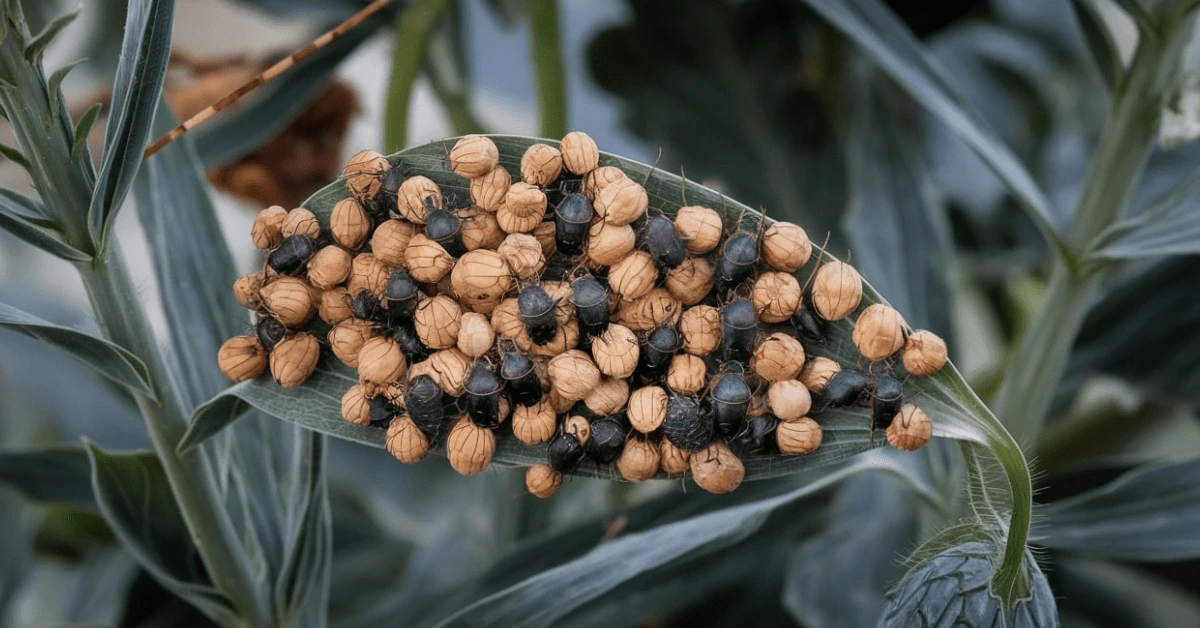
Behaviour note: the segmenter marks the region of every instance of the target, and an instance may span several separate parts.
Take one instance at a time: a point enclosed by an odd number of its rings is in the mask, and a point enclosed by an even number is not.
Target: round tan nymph
[[[511,176],[505,168],[497,167],[480,177],[472,179],[470,183],[470,197],[475,205],[488,212],[496,212],[503,203],[512,182]]]
[[[830,321],[841,320],[854,311],[859,305],[862,295],[862,279],[858,272],[848,264],[837,261],[831,261],[821,266],[813,279],[811,291],[813,306],[821,317]]]
[[[781,421],[793,421],[798,420],[807,415],[811,408],[811,394],[804,384],[794,378],[775,382],[771,384],[768,390],[768,399],[772,411]]]
[[[932,425],[926,413],[917,406],[910,404],[904,404],[900,412],[893,419],[886,431],[886,437],[889,444],[898,449],[906,451],[913,451],[921,448],[932,438]]]
[[[441,191],[437,184],[427,177],[418,175],[407,178],[401,185],[397,194],[397,209],[402,216],[411,222],[419,224],[425,224],[428,203],[437,208],[443,208],[443,200]]]
[[[519,317],[518,303],[516,297],[510,297],[499,302],[491,314],[491,324],[497,335],[504,339],[515,340],[524,330],[524,326]]]
[[[464,248],[468,251],[480,249],[495,249],[503,241],[505,234],[499,225],[494,214],[477,207],[473,207],[461,211],[459,215],[461,220],[460,235]]]
[[[688,256],[678,267],[667,272],[665,286],[668,291],[685,305],[694,305],[700,302],[711,292],[714,281],[715,270],[713,264],[706,258]]]
[[[352,259],[350,253],[338,246],[332,245],[320,248],[307,263],[307,275],[313,286],[323,290],[327,290],[345,281],[349,274]]]
[[[549,363],[548,374],[552,388],[565,399],[580,400],[587,396],[600,382],[600,372],[587,353],[573,349],[560,354],[551,359]]]
[[[615,225],[600,221],[593,224],[589,229],[589,234],[585,252],[589,265],[595,268],[607,267],[617,263],[632,252],[636,243],[636,233],[630,225]]]
[[[409,379],[424,374],[430,377],[448,394],[455,397],[462,396],[465,392],[465,384],[471,365],[471,360],[463,353],[456,348],[452,348],[433,352],[428,359],[413,366],[409,371]]]
[[[648,434],[658,429],[665,419],[668,403],[668,397],[666,391],[658,386],[651,385],[643,387],[633,391],[628,402],[627,416],[632,426],[635,430],[644,434]]]
[[[297,208],[288,212],[283,221],[281,227],[281,233],[284,238],[296,235],[305,235],[314,240],[318,238],[320,234],[320,224],[314,213],[307,209],[303,208]]]
[[[651,479],[657,474],[660,463],[658,447],[640,437],[633,437],[628,440],[620,456],[616,462],[616,468],[622,477],[631,482],[638,483]]]
[[[258,249],[272,249],[278,246],[283,237],[282,232],[282,225],[288,212],[281,206],[275,205],[263,209],[257,214],[251,230],[252,241]]]
[[[607,377],[602,379],[599,385],[586,396],[583,400],[588,409],[600,416],[608,416],[616,414],[626,406],[630,394],[629,383],[624,379],[611,377]]]
[[[308,322],[311,318],[315,310],[309,286],[304,280],[292,277],[278,277],[262,288],[260,292],[264,308],[281,323],[290,328],[296,328]]]
[[[521,233],[508,234],[497,249],[497,253],[505,260],[512,273],[522,280],[528,280],[538,275],[542,270],[546,262],[541,243],[532,235]]]
[[[653,289],[658,277],[658,269],[649,253],[644,251],[634,251],[612,266],[608,278],[611,291],[625,300],[630,301],[638,299],[647,294]]]
[[[624,172],[614,166],[602,166],[596,168],[583,177],[582,192],[585,196],[594,201],[597,195],[603,188],[612,183],[620,181],[627,178]]]
[[[751,358],[751,368],[759,375],[768,381],[773,382],[796,378],[803,368],[805,361],[805,353],[802,345],[796,338],[784,333],[773,333],[758,344]]]
[[[852,340],[863,356],[872,361],[883,360],[901,349],[905,343],[906,328],[903,318],[895,309],[883,304],[872,304],[863,311],[856,322],[852,335]]]
[[[333,326],[328,335],[331,348],[335,356],[350,368],[357,368],[359,363],[359,355],[365,342],[375,335],[373,326],[368,322],[353,318],[349,318]]]
[[[679,209],[674,220],[674,227],[676,232],[684,242],[686,249],[694,255],[704,255],[716,249],[720,242],[724,227],[720,214],[713,209],[697,206],[684,206]]]
[[[542,254],[544,258],[548,258],[557,251],[557,247],[555,239],[556,235],[556,223],[552,220],[543,220],[531,233],[532,237],[539,243],[542,248]]]
[[[431,349],[446,349],[457,345],[463,313],[457,301],[447,296],[439,295],[419,302],[413,316],[413,325],[421,342]]]
[[[446,450],[449,461],[453,469],[463,475],[473,475],[482,471],[489,466],[495,451],[496,442],[493,431],[476,426],[465,414],[454,425],[447,439]]]
[[[532,406],[516,406],[512,415],[512,430],[518,440],[527,445],[533,445],[549,441],[553,436],[556,426],[556,415],[549,399],[545,396]]]
[[[629,179],[625,179],[605,186],[599,193],[594,203],[595,212],[607,223],[617,225],[628,225],[644,215],[648,207],[648,194],[643,186]]]
[[[711,493],[720,494],[735,490],[744,479],[745,469],[741,461],[722,440],[716,440],[702,450],[692,453],[690,457],[690,466],[694,480],[699,487]]]
[[[658,441],[658,446],[660,457],[660,470],[669,475],[677,475],[685,473],[690,469],[690,462],[691,452],[680,448],[671,443],[669,439],[663,438]]]
[[[559,150],[542,143],[535,143],[527,148],[522,157],[520,164],[521,178],[526,182],[539,187],[545,187],[557,179],[561,173],[563,166],[562,157]]]
[[[538,498],[544,499],[553,495],[563,483],[563,474],[544,464],[528,467],[525,476],[525,482],[527,490]]]
[[[782,453],[795,455],[806,454],[816,450],[821,445],[823,433],[820,427],[812,418],[804,417],[798,420],[787,422],[781,422],[777,425],[775,433],[777,446]]]
[[[483,176],[498,166],[499,160],[499,153],[495,144],[490,138],[480,135],[465,135],[458,140],[450,152],[450,161],[451,169],[457,174],[465,178],[472,179]]]
[[[362,384],[355,384],[346,391],[341,400],[341,410],[343,418],[347,421],[356,425],[365,426],[370,423],[370,404]]]
[[[415,464],[424,458],[429,451],[430,443],[424,433],[419,429],[410,417],[393,417],[389,424],[386,436],[386,447],[389,453],[404,464]]]
[[[761,320],[768,323],[780,323],[786,321],[792,317],[800,307],[802,291],[798,281],[793,275],[783,272],[764,272],[756,279],[752,292],[752,303]]]
[[[400,266],[406,263],[405,253],[416,231],[413,224],[403,220],[391,219],[383,222],[376,228],[370,240],[372,253],[379,261],[392,266]]]
[[[239,304],[248,309],[255,310],[262,306],[262,300],[260,295],[260,291],[266,278],[262,270],[238,277],[233,286],[233,292],[235,297]]]
[[[331,325],[335,325],[351,317],[352,313],[350,306],[350,297],[347,289],[341,286],[337,286],[323,292],[318,307],[318,313],[321,319]]]
[[[521,215],[509,207],[509,203],[507,199],[496,212],[495,216],[498,224],[505,233],[530,233],[536,229],[545,216],[545,210],[525,215]]]
[[[270,366],[273,378],[284,388],[295,388],[303,384],[314,371],[319,360],[320,348],[318,341],[309,333],[297,333],[279,342],[271,353],[270,358]]]
[[[449,273],[454,266],[454,260],[442,245],[430,239],[422,233],[417,233],[411,239],[405,251],[405,262],[413,279],[422,283],[436,283]]]
[[[474,309],[469,305],[474,302],[486,303],[498,301],[512,286],[512,275],[507,263],[498,252],[482,249],[466,252],[451,271],[451,283],[454,292],[469,309]]]
[[[619,322],[635,331],[648,331],[658,326],[675,326],[680,320],[683,310],[683,304],[664,288],[654,288],[647,294],[633,301],[622,301],[619,306],[616,318]]]
[[[360,253],[352,259],[350,273],[346,283],[347,289],[352,297],[362,291],[366,291],[379,296],[383,295],[390,273],[389,268],[372,253]]]
[[[947,348],[945,342],[934,333],[924,330],[918,330],[909,335],[903,350],[902,358],[905,369],[912,375],[923,376],[930,376],[938,372],[945,364],[947,360]]]
[[[697,394],[704,386],[706,379],[706,367],[704,361],[695,355],[687,354],[676,354],[672,359],[668,368],[667,381],[668,387],[678,394],[688,396]]]
[[[687,309],[682,314],[679,326],[682,341],[681,348],[688,353],[699,356],[709,355],[718,347],[721,337],[720,315],[718,309],[712,306],[704,305],[698,305]]]
[[[466,355],[473,358],[479,358],[486,354],[492,349],[495,339],[495,334],[487,317],[483,314],[472,312],[462,313],[456,341],[456,346]]]
[[[547,198],[544,192],[535,185],[521,181],[512,184],[506,196],[504,204],[508,211],[518,218],[524,218],[535,215],[544,216],[547,206]]]
[[[390,168],[390,164],[384,156],[374,150],[363,150],[352,156],[342,171],[341,175],[344,179],[347,187],[353,195],[361,200],[370,200],[376,196],[381,186],[383,173]]]
[[[365,393],[372,395],[382,391],[387,385],[403,377],[406,366],[406,361],[403,353],[398,343],[391,339],[381,336],[375,336],[365,341],[360,351],[358,361],[358,372],[360,381],[364,386]]]
[[[795,272],[809,260],[812,250],[811,244],[804,229],[794,223],[786,222],[774,222],[763,234],[761,247],[763,260],[770,266],[777,270],[789,273]]]
[[[819,393],[823,392],[828,382],[841,368],[837,362],[824,356],[816,356],[807,360],[798,378],[811,393]]]
[[[267,366],[267,353],[256,337],[252,336],[236,336],[224,342],[219,349],[217,359],[220,370],[231,381],[238,382],[255,378],[264,372]]]
[[[626,378],[631,376],[636,368],[640,351],[637,337],[631,329],[619,324],[611,323],[599,336],[593,339],[591,349],[595,361],[601,373],[607,376],[615,378]]]
[[[563,430],[564,434],[574,435],[581,445],[586,444],[590,437],[590,424],[587,419],[582,416],[575,415],[569,417],[564,421]]]
[[[371,232],[371,221],[361,203],[353,198],[346,198],[336,203],[330,215],[330,232],[335,242],[344,247],[351,250],[357,250],[365,243]]]
[[[563,165],[569,172],[579,175],[585,175],[598,166],[599,156],[598,146],[594,140],[585,133],[577,131],[569,133],[561,139],[560,148]]]

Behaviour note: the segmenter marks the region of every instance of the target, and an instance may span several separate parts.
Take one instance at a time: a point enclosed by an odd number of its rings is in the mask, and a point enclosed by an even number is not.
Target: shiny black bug
[[[465,385],[466,395],[465,403],[468,414],[473,422],[480,427],[491,429],[498,427],[502,420],[500,413],[500,403],[503,384],[488,364],[483,361],[478,361],[472,368],[469,374]]]
[[[841,370],[832,376],[827,383],[821,396],[822,402],[822,407],[842,407],[851,405],[857,402],[870,383],[868,377],[864,374],[855,370]]]
[[[572,434],[560,433],[551,440],[548,447],[548,463],[550,467],[561,473],[569,473],[575,470],[581,462],[584,455],[584,450],[577,437]]]
[[[357,294],[353,295],[350,305],[352,314],[357,318],[368,321],[380,323],[387,321],[387,312],[383,307],[379,299],[373,294],[366,290],[360,290]]]
[[[748,422],[745,430],[741,435],[739,442],[747,454],[765,455],[775,451],[775,440],[773,436],[780,420],[773,414],[766,413],[753,418]]]
[[[393,324],[403,321],[410,321],[420,300],[420,293],[416,283],[405,269],[398,269],[390,275],[385,287],[385,300],[388,318]]]
[[[719,378],[710,393],[709,398],[715,421],[716,427],[723,436],[730,437],[740,432],[744,424],[752,394],[751,390],[742,375],[738,373],[726,373]]]
[[[380,395],[368,400],[369,414],[369,421],[372,426],[377,427],[386,428],[391,419],[397,414],[397,408],[390,403],[385,396]]]
[[[293,275],[302,271],[307,263],[316,252],[316,245],[310,237],[304,234],[296,234],[285,238],[280,243],[267,257],[267,265],[279,274],[288,275]]]
[[[454,257],[460,257],[467,252],[461,237],[461,219],[450,211],[436,207],[429,197],[425,202],[427,210],[425,232],[426,236],[442,245],[449,254]]]
[[[688,451],[698,451],[708,445],[714,439],[714,426],[712,417],[703,412],[700,404],[697,398],[670,394],[665,418],[662,425],[663,435],[675,446]]]
[[[592,276],[585,276],[574,280],[571,284],[572,298],[580,328],[581,338],[588,338],[600,335],[607,328],[609,321],[608,298],[608,289]]]
[[[791,324],[802,338],[819,345],[825,345],[825,338],[823,328],[823,321],[807,307],[802,307],[791,319]]]
[[[644,378],[649,379],[658,377],[664,374],[678,349],[680,340],[678,331],[674,327],[660,326],[651,330],[645,338],[639,357],[639,364],[636,371]]]
[[[886,429],[894,418],[901,410],[903,399],[903,389],[900,381],[890,376],[883,375],[874,377],[872,389],[872,409],[873,427],[879,429]]]
[[[607,418],[592,422],[590,435],[584,446],[584,450],[587,456],[598,463],[607,464],[614,462],[623,451],[627,436],[627,431],[617,419]]]
[[[562,253],[569,256],[577,255],[581,252],[587,236],[591,220],[594,213],[592,202],[582,194],[575,193],[566,195],[558,205],[555,214],[555,239],[557,250]]]
[[[675,230],[673,222],[667,217],[663,215],[657,215],[648,219],[646,227],[646,238],[647,248],[651,256],[659,267],[664,271],[676,268],[684,261],[687,252],[683,241]]]
[[[419,375],[410,381],[405,396],[406,411],[417,426],[431,442],[437,441],[445,422],[445,410],[443,404],[443,390],[429,375]]]
[[[531,406],[541,400],[543,393],[542,384],[535,371],[533,362],[527,357],[519,353],[513,352],[504,353],[501,362],[501,376],[505,381],[506,390],[511,400],[518,405]]]
[[[536,284],[532,284],[523,288],[518,295],[518,313],[528,335],[535,344],[544,345],[552,340],[556,335],[558,328],[555,316],[555,302],[541,286]]]
[[[261,344],[268,352],[274,349],[275,345],[282,340],[283,340],[287,333],[287,329],[284,325],[274,318],[269,316],[264,316],[258,320],[255,326],[255,334]]]
[[[719,357],[726,361],[734,361],[744,363],[748,361],[752,351],[757,333],[757,317],[752,304],[748,300],[738,298],[721,307],[720,318],[722,335],[719,350]]]
[[[738,233],[727,240],[716,263],[714,278],[714,287],[719,295],[724,293],[742,283],[749,278],[758,259],[758,244],[756,239],[748,233]]]

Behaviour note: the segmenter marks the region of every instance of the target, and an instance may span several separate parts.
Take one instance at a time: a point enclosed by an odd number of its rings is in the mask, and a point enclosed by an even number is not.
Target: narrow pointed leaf
[[[103,158],[89,209],[89,230],[98,249],[102,249],[108,227],[127,194],[142,160],[142,155],[150,137],[151,126],[163,84],[169,55],[175,2],[171,0],[130,0],[124,38],[118,69],[113,83],[114,89],[108,124],[105,133]]]
[[[1071,0],[1071,5],[1093,60],[1101,77],[1112,93],[1120,82],[1124,72],[1119,50],[1111,32],[1093,0]]]
[[[0,228],[20,239],[40,249],[65,260],[75,262],[90,262],[90,256],[62,241],[58,234],[45,226],[34,222],[41,213],[37,201],[6,189],[0,189]],[[43,217],[42,222],[46,222]]]
[[[67,506],[80,510],[98,512],[91,485],[91,467],[86,453],[82,448],[61,446],[43,449],[15,450],[0,451],[0,484],[13,489],[31,499],[46,504]]]
[[[275,586],[275,601],[280,616],[295,625],[316,625],[325,621],[328,613],[332,559],[332,533],[329,501],[324,470],[326,441],[320,433],[307,432],[298,436],[305,443],[295,451],[298,461],[292,483],[293,498],[287,522],[286,553]]]
[[[0,155],[24,169],[28,169],[29,163],[26,157],[16,148],[0,143]]]
[[[1014,154],[959,93],[941,68],[925,48],[889,8],[877,0],[804,0],[808,5],[861,47],[886,72],[915,99],[961,137],[1006,184],[1020,205],[1037,226],[1049,244],[1064,258],[1072,260],[1073,254],[1057,228],[1050,202],[1028,171]]]
[[[104,339],[68,327],[57,325],[0,302],[0,327],[10,328],[48,343],[66,351],[78,360],[94,369],[100,374],[133,391],[152,396],[149,373],[144,363],[130,352]]]
[[[216,589],[203,569],[202,563],[179,509],[164,471],[157,457],[151,452],[123,454],[107,453],[89,442],[87,449],[92,471],[92,485],[100,511],[126,549],[156,581],[169,590],[195,606],[221,625],[236,625],[240,623],[228,600]]]
[[[1190,459],[1146,465],[1128,472],[1107,485],[1042,507],[1034,513],[1038,525],[1033,541],[1049,548],[1076,551],[1120,560],[1140,562],[1172,562],[1196,559],[1200,556],[1200,457]]]
[[[1200,212],[1197,204],[1200,200],[1200,170],[1182,181],[1160,201],[1131,219],[1118,223],[1107,230],[1098,238],[1099,242],[1092,257],[1100,260],[1154,258],[1170,255],[1200,254]]]
[[[277,417],[329,435],[383,448],[385,430],[349,424],[341,418],[340,400],[345,391],[358,381],[355,372],[328,357],[302,388],[284,390],[267,377],[237,384],[198,409],[180,448],[193,447],[233,422],[246,408],[253,407]],[[905,394],[931,417],[935,435],[984,443],[999,425],[951,364],[931,378],[908,378]],[[819,450],[805,456],[763,456],[746,460],[747,479],[773,477],[831,464],[885,442],[881,433],[871,434],[869,411],[865,408],[827,409],[819,417],[825,437]],[[416,173],[428,176],[442,186],[448,197],[461,205],[470,202],[466,181],[449,171],[444,152],[454,139],[408,149],[395,155]],[[684,182],[678,177],[628,159],[602,153],[600,164],[618,166],[634,180],[645,183],[651,206],[673,214],[683,203]],[[729,224],[744,214],[744,226],[759,218],[756,211],[703,186],[687,181],[686,202],[722,209]],[[524,446],[506,429],[497,430],[497,449],[493,460],[496,464],[525,466],[546,462],[545,446]],[[826,344],[813,352],[852,366],[859,356],[851,340],[852,322],[845,320],[830,324]],[[519,173],[519,160],[528,146],[539,141],[555,146],[556,141],[510,136],[491,136],[499,148],[502,166]],[[326,222],[335,203],[349,195],[340,179],[303,203]],[[616,477],[613,468],[586,462],[580,467],[579,474],[608,478]],[[816,256],[796,274],[805,279],[819,262],[832,259],[827,255]],[[882,301],[878,293],[868,285],[864,288],[863,306]]]
[[[27,42],[24,49],[24,55],[27,61],[32,64],[37,63],[45,50],[61,31],[71,24],[81,11],[82,5],[73,11],[61,15],[52,20],[36,35]]]
[[[76,124],[73,133],[73,141],[69,157],[72,162],[77,160],[81,152],[87,145],[88,137],[102,107],[101,103],[95,103],[84,112]]]
[[[50,98],[51,111],[52,115],[57,115],[57,109],[61,100],[61,87],[63,82],[70,71],[86,59],[79,59],[68,63],[53,72],[48,80],[48,91]]]

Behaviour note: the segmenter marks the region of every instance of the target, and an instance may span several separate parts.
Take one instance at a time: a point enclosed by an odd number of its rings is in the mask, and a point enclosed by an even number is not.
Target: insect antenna
[[[273,65],[229,94],[190,118],[148,146],[143,155],[143,160],[148,158],[176,139],[222,110],[227,108],[262,85],[284,73],[298,63],[342,36],[390,3],[390,0],[375,0],[342,23],[318,37],[306,47]]]

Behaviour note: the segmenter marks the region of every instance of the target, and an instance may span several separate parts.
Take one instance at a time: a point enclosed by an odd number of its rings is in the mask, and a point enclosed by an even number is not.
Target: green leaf
[[[80,510],[94,512],[98,510],[92,491],[90,463],[83,448],[62,446],[43,449],[7,450],[0,451],[0,484],[7,485],[28,498],[47,504],[65,505]]]
[[[132,353],[108,341],[77,330],[51,323],[0,302],[0,327],[7,327],[65,350],[82,363],[95,369],[98,373],[135,392],[153,396],[149,373],[144,363]]]
[[[74,21],[82,10],[82,5],[73,11],[60,15],[48,23],[41,32],[31,38],[26,44],[24,50],[24,55],[29,64],[37,64],[45,50],[61,31]]]
[[[0,143],[0,155],[16,164],[22,168],[27,170],[29,167],[29,163],[26,157],[21,153],[19,149]]]
[[[465,606],[438,622],[437,626],[495,626],[520,625],[533,627],[555,625],[570,612],[612,591],[618,586],[663,566],[698,556],[702,552],[717,552],[753,536],[775,512],[796,506],[799,501],[828,489],[847,477],[864,470],[881,468],[881,464],[863,461],[819,478],[783,494],[742,505],[718,510],[638,532],[626,534],[602,544],[580,557],[529,577],[493,594]]]
[[[40,249],[67,261],[78,262],[87,262],[91,260],[90,256],[62,241],[61,237],[51,229],[37,222],[47,223],[39,203],[33,199],[7,189],[0,189],[0,229],[7,231],[16,237]]]
[[[963,98],[925,48],[890,10],[878,0],[805,0],[805,3],[854,41],[886,72],[915,99],[961,137],[1008,186],[1014,197],[1060,256],[1069,262],[1073,261],[1074,255],[1056,226],[1051,205],[1043,192],[1021,162]]]
[[[1200,558],[1200,537],[1195,533],[1200,527],[1200,457],[1183,460],[1144,465],[1128,472],[1106,485],[1041,507],[1035,511],[1036,528],[1032,542],[1054,549],[1075,551],[1124,561],[1145,562],[1174,562]]]
[[[1025,569],[1031,584],[1031,597],[1019,601],[1011,608],[1005,608],[1004,603],[988,589],[995,569],[992,560],[997,549],[984,542],[971,541],[947,550],[909,572],[884,601],[884,610],[877,625],[881,628],[897,625],[918,627],[951,625],[955,626],[988,628],[996,626],[1044,627],[1059,626],[1053,591],[1035,562],[1026,552]]]
[[[62,99],[61,86],[69,72],[86,59],[79,59],[68,63],[52,73],[48,80],[48,92],[50,99],[50,110],[52,115],[57,115],[58,107]]]
[[[99,103],[95,103],[85,111],[77,122],[73,132],[73,141],[69,158],[74,163],[78,158],[82,150],[86,149],[89,134],[103,106]]]
[[[296,118],[327,85],[341,63],[358,49],[360,45],[376,33],[387,20],[377,14],[332,43],[311,55],[237,105],[189,132],[202,163],[207,167],[231,162],[252,152],[265,144]]]
[[[431,34],[451,5],[450,0],[419,0],[405,5],[396,13],[396,39],[387,95],[383,140],[384,150],[397,150],[407,147],[408,113],[412,89],[424,63]]]
[[[567,92],[559,24],[560,19],[556,0],[531,0],[527,3],[532,41],[532,56],[536,79],[538,103],[541,121],[540,134],[547,137],[563,137],[567,132]]]
[[[295,625],[319,625],[326,621],[328,614],[332,560],[332,531],[330,509],[324,467],[326,458],[324,437],[317,433],[310,432],[296,435],[305,443],[296,449],[297,471],[292,478],[292,491],[291,510],[287,519],[287,551],[275,585],[275,602],[278,614],[284,623]]]
[[[175,2],[169,0],[130,0],[120,61],[113,83],[114,89],[108,122],[105,133],[103,158],[88,212],[89,231],[98,251],[103,251],[108,228],[126,196],[142,160],[142,156],[149,139],[155,110],[161,93],[169,55]]]
[[[384,447],[384,430],[350,424],[341,418],[340,400],[345,391],[358,380],[355,372],[328,357],[302,388],[283,390],[267,377],[234,385],[197,410],[179,449],[185,450],[218,433],[251,406],[277,417],[329,435],[377,447]],[[992,433],[994,420],[954,367],[949,365],[931,378],[908,378],[906,396],[925,411],[933,422],[935,435],[986,443]],[[883,443],[882,433],[871,434],[869,410],[862,408],[831,408],[822,413],[823,444],[816,452],[803,456],[763,456],[746,461],[746,479],[774,477],[834,463]],[[683,203],[684,183],[679,177],[624,158],[602,152],[600,164],[621,167],[633,180],[645,183],[651,205],[672,215]],[[468,182],[449,171],[443,141],[406,150],[392,157],[440,184],[448,197],[469,203]],[[687,202],[722,209],[729,224],[744,214],[743,226],[750,228],[760,215],[752,209],[691,181],[686,183]],[[504,429],[497,431],[497,449],[493,459],[496,464],[526,466],[545,462],[545,446],[524,446]],[[826,344],[813,352],[849,365],[855,364],[859,354],[850,339],[853,324],[846,319],[829,325]],[[490,136],[499,148],[502,166],[519,173],[519,161],[528,145],[540,141],[557,147],[556,141],[510,136]],[[340,179],[315,194],[303,204],[326,222],[336,202],[349,195]],[[611,467],[585,462],[577,473],[611,479],[614,475]],[[882,301],[878,293],[868,285],[864,288],[863,306]],[[797,271],[798,277],[806,277],[815,269],[819,256],[815,255],[806,266]],[[832,259],[823,254],[821,261]]]
[[[1200,254],[1200,220],[1197,220],[1196,203],[1200,201],[1200,169],[1177,184],[1175,188],[1150,208],[1131,218],[1115,224],[1099,236],[1089,259],[1100,260],[1154,258],[1169,255]]]
[[[1071,5],[1081,31],[1099,73],[1112,94],[1120,83],[1124,74],[1124,68],[1118,47],[1111,31],[1093,0],[1071,0]]]
[[[852,247],[854,263],[864,277],[871,281],[914,328],[932,330],[954,347],[953,327],[950,312],[955,281],[955,258],[945,211],[910,130],[903,128],[893,107],[889,107],[881,77],[872,71],[863,73],[856,106],[855,122],[850,131],[848,154],[852,172],[852,193],[849,211],[844,218],[844,230]]]
[[[794,74],[797,68],[820,67],[795,40],[812,28],[814,20],[796,5],[763,1],[732,3],[644,0],[632,3],[629,22],[598,33],[588,48],[589,67],[600,87],[623,99],[623,124],[650,147],[662,147],[662,169],[677,173],[685,168],[689,180],[718,182],[720,189],[749,207],[760,208],[775,218],[801,223],[813,241],[822,242],[829,233],[831,250],[844,251],[839,224],[847,202],[846,161],[834,127],[832,110],[822,101],[818,87]]]
[[[1159,28],[1154,17],[1150,13],[1144,5],[1142,0],[1112,0],[1116,5],[1120,7],[1123,12],[1133,20],[1138,29],[1140,35],[1148,38],[1154,42],[1160,39]]]
[[[198,608],[214,621],[223,625],[236,625],[240,623],[230,603],[210,580],[176,502],[162,465],[152,452],[121,454],[108,453],[87,442],[87,451],[91,464],[93,490],[101,512],[124,547],[158,583]]]

